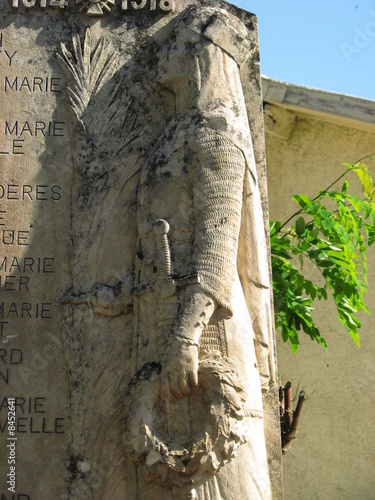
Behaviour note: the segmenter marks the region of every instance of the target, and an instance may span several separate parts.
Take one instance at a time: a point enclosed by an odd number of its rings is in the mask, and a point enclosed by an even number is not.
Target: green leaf
[[[316,262],[318,266],[319,267],[323,268],[327,268],[332,266],[332,262],[328,259],[317,259]]]
[[[336,224],[336,222],[334,218],[332,217],[327,217],[322,220],[322,224],[324,229],[332,229]]]
[[[293,195],[292,199],[298,203],[302,208],[309,207],[311,207],[313,204],[313,200],[310,199],[310,198],[303,194],[299,195]]]
[[[303,217],[299,217],[296,222],[295,225],[295,231],[298,236],[302,236],[302,235],[305,231],[306,224],[304,219]]]
[[[349,192],[349,182],[345,178],[341,191],[330,189],[334,184],[323,190],[313,199],[303,194],[292,196],[301,208],[284,223],[279,222],[271,223],[271,254],[275,311],[275,325],[281,332],[284,341],[290,343],[292,351],[296,353],[299,343],[299,332],[303,331],[308,336],[326,348],[327,345],[315,323],[314,314],[314,300],[328,299],[334,302],[337,310],[338,318],[352,337],[355,343],[359,346],[358,329],[362,326],[357,316],[360,311],[369,312],[364,300],[367,287],[367,247],[375,242],[375,204],[372,191],[374,186],[370,172],[365,165],[348,165],[349,170],[355,172],[361,183],[366,199],[361,198]],[[308,260],[316,267],[318,274],[311,279],[310,266],[301,267]],[[287,228],[286,223],[298,216],[293,228]],[[299,260],[301,269],[297,269],[296,265]]]
[[[357,212],[360,213],[362,208],[361,199],[357,196],[353,196],[355,195],[348,197],[349,200],[352,205]]]
[[[314,228],[316,229],[311,230],[308,235],[308,238],[314,240],[318,237],[319,233],[319,229],[318,228]]]
[[[357,331],[351,331],[353,330],[349,331],[349,332],[351,336],[358,348],[360,348],[360,339],[359,335]]]
[[[362,190],[364,194],[368,200],[373,201],[375,193],[374,187],[374,183],[372,177],[368,168],[366,165],[357,163],[352,166],[352,171],[356,173],[360,180],[362,185]]]
[[[332,212],[331,211],[326,209],[322,209],[320,212],[321,217],[324,219],[326,218],[330,218]]]
[[[341,192],[346,193],[349,186],[349,182],[346,180],[345,180],[342,187]]]
[[[270,231],[271,237],[276,233],[278,233],[282,225],[283,224],[279,221],[274,222],[270,220]]]
[[[369,218],[372,212],[372,208],[370,204],[366,201],[362,201],[362,208],[366,219]]]

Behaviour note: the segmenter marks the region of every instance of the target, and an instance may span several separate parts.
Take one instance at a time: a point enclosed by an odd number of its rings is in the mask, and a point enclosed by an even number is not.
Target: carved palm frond
[[[90,102],[91,98],[98,92],[106,80],[110,78],[113,74],[115,69],[116,53],[102,36],[93,50],[91,47],[91,32],[87,27],[82,47],[81,42],[78,34],[73,35],[72,39],[73,47],[72,53],[67,49],[64,43],[61,43],[61,47],[62,55],[57,54],[58,60],[67,80],[67,91],[70,105],[79,119],[81,118]]]

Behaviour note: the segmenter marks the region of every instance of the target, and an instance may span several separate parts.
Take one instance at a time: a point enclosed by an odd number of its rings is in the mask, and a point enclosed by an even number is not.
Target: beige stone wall
[[[298,385],[312,395],[305,405],[300,425],[299,435],[288,454],[283,458],[285,478],[285,500],[326,500],[373,499],[375,490],[374,455],[375,431],[373,420],[375,404],[375,330],[373,317],[362,315],[361,346],[359,350],[339,321],[332,302],[319,304],[315,315],[317,324],[328,344],[327,352],[302,332],[300,336],[300,346],[296,355],[292,355],[289,345],[283,343],[280,333],[277,338],[278,344],[279,372],[282,382],[291,381],[296,392]],[[269,190],[270,215],[273,220],[284,220],[295,211],[297,206],[291,199],[293,193],[305,193],[312,197],[344,171],[341,162],[354,162],[369,153],[375,153],[375,128],[366,132],[353,128],[309,118],[305,115],[296,116],[295,124],[284,134],[290,138],[282,139],[271,133],[266,133],[266,144]],[[375,314],[375,246],[369,250],[369,280],[367,303]],[[282,109],[279,121],[290,124],[290,116]],[[357,181],[353,176],[352,184]]]

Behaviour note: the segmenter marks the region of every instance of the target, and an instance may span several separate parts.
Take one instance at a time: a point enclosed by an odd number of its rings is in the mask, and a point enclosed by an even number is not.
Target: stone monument
[[[271,472],[280,455],[277,439],[275,368],[267,234],[264,150],[256,17],[220,0],[1,0],[0,49],[0,159],[2,163],[0,186],[0,404],[0,500],[99,499],[268,499],[280,497]]]

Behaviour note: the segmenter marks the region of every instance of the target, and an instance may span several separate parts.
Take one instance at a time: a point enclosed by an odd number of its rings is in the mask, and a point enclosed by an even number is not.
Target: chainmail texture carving
[[[233,144],[230,140],[215,132],[205,129],[195,135],[192,147],[196,156],[196,161],[200,163],[194,171],[195,177],[193,199],[196,217],[196,226],[193,256],[193,266],[200,278],[202,288],[209,292],[228,313],[232,315],[231,292],[236,272],[237,252],[238,239],[240,228],[245,160],[242,151]]]

